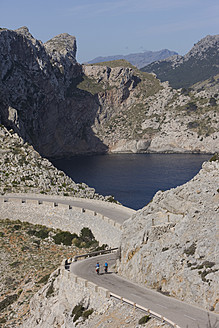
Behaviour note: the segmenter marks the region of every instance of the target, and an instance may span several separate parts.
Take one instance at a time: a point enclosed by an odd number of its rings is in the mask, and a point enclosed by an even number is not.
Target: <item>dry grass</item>
[[[70,246],[56,245],[51,238],[44,239],[28,234],[28,231],[35,229],[38,230],[48,230],[48,228],[24,222],[6,220],[0,220],[0,256],[1,260],[0,273],[0,327],[18,327],[29,312],[29,303],[31,298],[47,281],[50,275],[61,263],[64,258],[68,258],[80,253],[84,252],[83,249],[79,249],[74,246]],[[54,234],[53,230],[49,228],[49,234]]]

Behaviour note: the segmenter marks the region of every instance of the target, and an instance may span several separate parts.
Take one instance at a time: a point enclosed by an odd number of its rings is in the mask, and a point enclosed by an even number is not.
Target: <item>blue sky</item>
[[[65,32],[75,36],[77,40],[78,51],[77,52],[77,59],[80,63],[88,61],[98,56],[102,56],[142,52],[146,50],[159,50],[165,48],[176,51],[182,55],[188,52],[196,42],[207,35],[212,35],[219,34],[219,0],[66,0],[60,1],[52,0],[1,0],[0,7],[0,27],[5,27],[11,29],[15,29],[23,26],[27,26],[34,37],[44,42],[61,33]]]

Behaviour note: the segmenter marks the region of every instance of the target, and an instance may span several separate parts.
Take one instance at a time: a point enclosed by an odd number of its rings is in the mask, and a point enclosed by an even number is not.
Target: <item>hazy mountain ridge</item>
[[[170,85],[175,88],[189,87],[198,82],[203,81],[212,77],[219,73],[219,35],[211,36],[209,35],[204,38],[195,44],[191,50],[184,56],[177,55],[163,60],[152,63],[141,69],[142,71],[155,73],[158,78],[162,81],[169,81]]]
[[[88,64],[93,64],[101,62],[105,62],[110,61],[123,59],[129,62],[138,68],[141,68],[155,61],[161,60],[177,54],[177,52],[168,50],[169,49],[161,49],[163,50],[155,51],[146,51],[139,53],[134,53],[126,55],[117,55],[101,57],[97,57],[90,61],[88,61]]]

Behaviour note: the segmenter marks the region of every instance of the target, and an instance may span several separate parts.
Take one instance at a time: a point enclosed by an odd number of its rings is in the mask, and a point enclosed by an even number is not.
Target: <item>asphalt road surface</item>
[[[109,290],[109,291],[145,307],[167,318],[183,328],[219,328],[219,315],[204,310],[160,293],[155,291],[138,285],[120,277],[110,269],[116,261],[116,254],[111,254],[109,255],[103,255],[72,263],[70,269],[74,274],[79,276]],[[104,274],[104,263],[106,259],[109,265],[109,273]],[[100,264],[100,275],[97,275],[95,271],[95,266],[98,260]],[[209,319],[211,324],[209,326]]]
[[[58,196],[45,197],[36,195],[21,195],[23,196],[15,195],[8,195],[8,198],[18,198],[36,200],[42,202],[44,201],[49,202],[65,204],[94,211],[107,217],[121,224],[137,211],[120,205],[115,205],[108,202],[91,200],[89,199],[81,199],[83,198],[76,199],[72,199],[67,197],[63,198],[59,198]],[[2,198],[7,198],[7,195],[3,195],[5,196],[0,196]]]

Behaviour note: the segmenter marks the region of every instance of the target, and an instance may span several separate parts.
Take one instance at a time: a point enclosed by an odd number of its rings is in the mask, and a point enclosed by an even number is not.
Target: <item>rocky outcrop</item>
[[[124,227],[121,243],[121,262],[118,262],[118,269],[120,274],[136,282],[158,290],[161,292],[201,307],[219,312],[219,301],[217,292],[219,288],[219,256],[218,231],[219,205],[219,160],[209,162],[205,162],[200,172],[190,181],[183,185],[165,192],[159,191],[154,197],[151,203],[138,212],[124,223]]]

